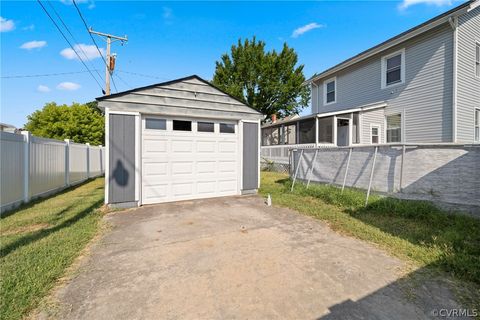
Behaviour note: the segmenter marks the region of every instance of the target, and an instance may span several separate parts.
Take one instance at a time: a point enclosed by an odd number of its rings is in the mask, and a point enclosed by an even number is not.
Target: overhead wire
[[[102,82],[104,81],[103,77],[102,77],[97,69],[95,69],[92,63],[88,57],[86,53],[80,44],[80,43],[72,33],[64,21],[58,13],[56,9],[54,7],[50,0],[46,1],[50,6],[55,14],[74,41],[77,45],[77,47],[83,54],[85,58],[89,61],[90,65],[96,73]]]
[[[102,53],[95,39],[92,34],[91,34],[87,24],[86,20],[81,12],[81,11],[75,0],[72,0],[73,3],[85,27],[97,50],[109,71],[110,69],[107,62]],[[112,75],[111,80],[114,86],[116,92],[118,92],[118,90],[115,82]],[[111,73],[112,74],[113,76],[113,73]]]
[[[134,75],[142,77],[157,79],[162,80],[168,80],[168,78],[155,76],[151,75],[144,74],[135,72],[131,72],[122,70],[117,70],[117,71],[122,73]]]
[[[77,74],[86,73],[89,71],[73,71],[71,72],[65,72],[55,73],[41,74],[21,75],[13,75],[1,76],[0,78],[5,79],[24,78],[31,78],[42,77],[57,76],[66,75]]]
[[[123,78],[118,75],[118,73],[115,74],[115,76],[129,89],[133,87],[127,83]]]
[[[74,47],[63,32],[59,26],[47,10],[40,0],[36,0],[42,8],[43,10],[55,26],[65,40],[67,42],[78,58],[84,66],[100,88],[102,90],[104,89],[103,88],[100,84],[97,79],[83,60],[75,49]]]

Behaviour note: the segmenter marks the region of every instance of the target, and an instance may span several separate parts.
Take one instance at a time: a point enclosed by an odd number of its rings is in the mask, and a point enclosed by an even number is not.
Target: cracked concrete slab
[[[262,199],[256,196],[245,196],[169,203],[113,213],[105,217],[113,228],[92,249],[91,254],[82,261],[79,271],[56,295],[60,305],[56,317],[66,319],[261,319],[269,318],[286,319],[431,319],[433,308],[459,307],[448,290],[437,290],[441,297],[425,289],[419,300],[408,299],[399,280],[405,264],[369,244],[334,232],[326,224],[287,209],[265,206]]]

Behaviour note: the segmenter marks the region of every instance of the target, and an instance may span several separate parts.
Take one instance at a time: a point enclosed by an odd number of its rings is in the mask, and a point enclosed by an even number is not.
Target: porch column
[[[337,145],[337,117],[335,114],[333,117],[333,143],[336,147]]]
[[[315,117],[315,143],[318,148],[319,142],[319,118],[317,117]]]

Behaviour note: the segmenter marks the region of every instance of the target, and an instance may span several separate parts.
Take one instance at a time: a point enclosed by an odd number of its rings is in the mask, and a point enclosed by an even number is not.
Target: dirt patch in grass
[[[16,228],[3,232],[2,233],[3,236],[15,235],[18,234],[32,232],[47,228],[51,225],[47,223],[38,223],[40,224],[36,224],[23,226]]]

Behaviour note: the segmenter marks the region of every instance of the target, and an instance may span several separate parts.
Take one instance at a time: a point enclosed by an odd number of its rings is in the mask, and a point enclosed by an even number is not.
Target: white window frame
[[[404,141],[404,112],[400,111],[401,112],[396,112],[385,114],[384,121],[384,131],[385,143],[388,144],[394,144],[403,143]],[[387,118],[388,116],[392,116],[395,115],[400,115],[401,119],[400,127],[401,131],[400,142],[388,142],[387,139],[387,127],[388,129]]]
[[[405,83],[406,66],[405,61],[405,50],[404,48],[402,49],[382,57],[381,60],[381,87],[382,89],[391,88]],[[401,74],[401,81],[393,84],[387,85],[387,78],[386,74],[387,70],[387,59],[391,58],[400,54],[401,56],[401,64],[400,68]]]
[[[378,143],[376,144],[381,144],[381,125],[377,124],[370,124],[370,131],[369,136],[370,140],[369,143],[373,145],[372,139],[373,135],[372,134],[372,130],[373,128],[377,128],[378,130]]]
[[[474,127],[473,138],[474,143],[480,143],[480,136],[478,140],[477,141],[475,135],[476,131],[476,127],[478,126],[480,127],[480,106],[474,108],[474,115],[473,119],[474,123],[473,129]],[[475,123],[477,112],[479,113],[479,124],[477,124]],[[480,128],[478,129],[480,130]]]
[[[475,42],[474,53],[474,73],[475,77],[480,79],[480,61],[477,61],[476,58],[476,53],[477,47],[480,48],[480,41],[478,38]],[[479,72],[477,75],[477,66],[479,68]],[[480,60],[480,55],[479,58]]]
[[[333,104],[337,102],[337,77],[333,77],[328,79],[323,82],[323,105],[329,105]],[[332,82],[334,82],[334,99],[332,102],[328,102],[327,104],[327,85]]]

